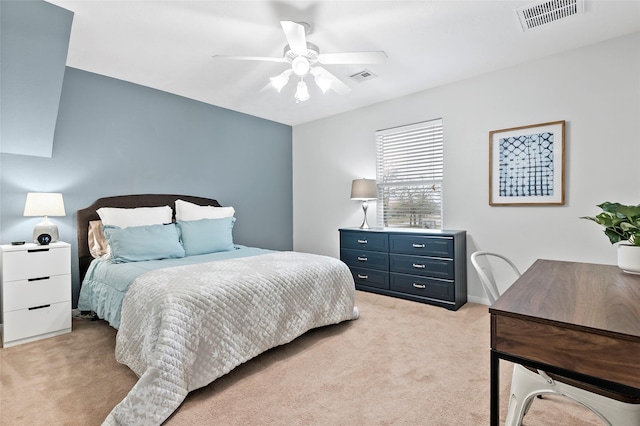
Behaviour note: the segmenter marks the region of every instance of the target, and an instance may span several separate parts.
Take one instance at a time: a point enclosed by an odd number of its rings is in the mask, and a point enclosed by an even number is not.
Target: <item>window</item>
[[[442,223],[443,138],[442,118],[415,124],[382,130],[376,132],[377,155],[377,171],[378,199],[377,208],[378,226],[391,227],[407,227],[441,229]]]

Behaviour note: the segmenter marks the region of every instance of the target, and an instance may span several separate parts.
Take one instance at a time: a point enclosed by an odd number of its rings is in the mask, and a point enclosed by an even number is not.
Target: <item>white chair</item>
[[[497,285],[493,270],[488,262],[483,262],[478,259],[482,258],[493,257],[500,259],[513,270],[516,278],[520,277],[521,273],[513,262],[506,257],[502,255],[485,251],[476,251],[471,256],[471,261],[479,276],[485,292],[491,304],[495,303],[501,293]]]
[[[544,394],[557,394],[565,396],[581,404],[592,411],[608,425],[613,426],[640,426],[640,392],[636,395],[618,395],[595,386],[555,375],[550,375],[543,371],[530,369],[515,363],[513,371],[508,409],[505,426],[519,426],[532,403],[534,397]],[[493,270],[486,258],[493,258],[501,260],[512,269],[517,278],[521,275],[518,269],[509,259],[502,255],[484,251],[476,251],[471,256],[471,262],[478,274],[486,294],[492,305],[501,294]]]

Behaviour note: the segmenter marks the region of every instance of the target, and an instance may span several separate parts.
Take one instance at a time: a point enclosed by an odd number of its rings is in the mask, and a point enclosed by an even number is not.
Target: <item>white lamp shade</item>
[[[310,96],[307,85],[304,81],[300,81],[297,86],[297,91],[296,89],[295,97],[296,101],[300,102],[304,102],[310,98]]]
[[[23,216],[65,216],[65,209],[62,194],[58,193],[28,193],[27,196]]]
[[[331,88],[332,82],[330,79],[322,75],[316,75],[315,78],[315,82],[324,94],[325,93]]]
[[[351,198],[353,200],[372,200],[377,199],[377,187],[375,179],[356,179],[352,181]]]
[[[289,80],[289,76],[291,75],[292,71],[290,68],[282,73],[275,77],[271,77],[270,80],[271,83],[278,93],[280,93],[282,89],[287,84]]]

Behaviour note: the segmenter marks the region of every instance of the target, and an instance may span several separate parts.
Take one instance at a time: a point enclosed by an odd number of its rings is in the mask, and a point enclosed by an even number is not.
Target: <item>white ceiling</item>
[[[254,1],[159,1],[49,0],[49,2],[75,12],[67,61],[68,66],[108,76],[289,125],[295,125],[391,99],[634,32],[640,31],[640,1],[586,0],[584,13],[525,32],[521,28],[514,9],[533,3],[527,0],[477,1]],[[349,94],[321,93],[314,84],[309,84],[311,100],[297,104],[292,96],[296,85],[291,82],[279,94],[273,90],[260,91],[272,77],[286,69],[287,63],[212,60],[214,54],[281,57],[286,41],[279,20],[306,22],[313,26],[308,41],[318,45],[323,53],[382,50],[388,54],[388,62],[375,65],[325,65],[327,69],[347,83],[353,89]],[[365,69],[377,74],[377,78],[359,83],[347,77]]]

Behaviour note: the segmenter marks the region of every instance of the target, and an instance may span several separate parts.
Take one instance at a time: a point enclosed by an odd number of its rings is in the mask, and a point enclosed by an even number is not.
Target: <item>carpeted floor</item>
[[[356,299],[361,315],[358,320],[313,330],[288,344],[271,350],[244,364],[206,387],[192,392],[165,425],[199,425],[208,424],[231,425],[487,425],[489,417],[489,314],[486,306],[469,303],[454,313],[442,308],[358,291]],[[104,322],[73,319],[73,333],[0,350],[0,425],[99,425],[109,412],[130,390],[138,378],[125,366],[114,360],[115,331]],[[548,397],[534,402],[523,425],[602,425],[597,417],[579,405],[563,398]],[[509,363],[501,362],[501,418],[505,418],[511,368]]]

